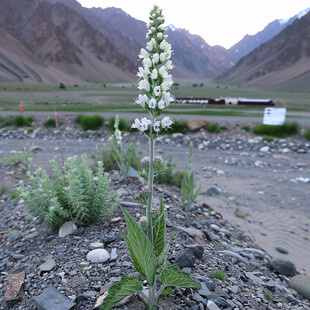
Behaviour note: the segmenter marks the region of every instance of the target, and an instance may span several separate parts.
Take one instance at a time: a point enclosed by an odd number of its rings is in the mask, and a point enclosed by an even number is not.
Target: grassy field
[[[60,89],[59,85],[41,84],[0,83],[0,110],[5,111],[18,111],[19,104],[23,104],[24,110],[31,111],[54,111],[54,104],[59,111],[85,112],[110,111],[139,112],[139,107],[133,104],[135,99],[138,95],[138,91],[135,84],[123,84],[119,83],[101,84],[75,85],[66,85],[66,89]],[[270,98],[275,100],[277,106],[283,106],[287,107],[288,111],[303,112],[310,112],[310,92],[278,92],[262,91],[229,86],[196,84],[185,83],[172,86],[171,92],[176,97],[191,97],[195,98],[204,97],[236,97],[259,98]],[[230,106],[186,105],[182,105],[172,104],[168,111],[177,114],[194,114],[247,116],[248,115],[261,115],[264,109],[263,107]]]

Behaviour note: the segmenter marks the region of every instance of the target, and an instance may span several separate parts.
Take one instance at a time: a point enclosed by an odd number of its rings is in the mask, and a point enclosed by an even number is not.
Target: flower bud
[[[149,166],[150,162],[150,160],[149,156],[146,156],[142,158],[140,162],[143,167],[145,166]]]
[[[139,225],[142,226],[140,227],[147,226],[147,217],[145,216],[141,216],[139,221]]]

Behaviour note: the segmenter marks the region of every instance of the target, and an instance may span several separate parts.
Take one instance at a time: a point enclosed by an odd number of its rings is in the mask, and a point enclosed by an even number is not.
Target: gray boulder
[[[288,260],[277,258],[278,259],[274,259],[270,262],[270,266],[277,272],[282,275],[287,276],[294,276],[296,273],[296,265]]]

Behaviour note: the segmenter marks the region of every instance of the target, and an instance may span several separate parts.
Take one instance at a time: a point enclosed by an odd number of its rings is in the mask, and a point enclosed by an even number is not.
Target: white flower
[[[143,132],[147,130],[148,130],[149,125],[153,124],[152,123],[149,119],[145,118],[142,118],[141,121],[141,130],[139,131]]]
[[[143,59],[143,64],[144,62],[145,67],[149,68],[152,67],[152,62],[150,58],[148,57],[147,57]]]
[[[151,31],[154,32],[156,31],[156,28],[155,27],[151,27]]]
[[[168,105],[169,107],[170,102],[174,101],[175,98],[172,96],[171,95],[168,91],[165,95],[164,100],[167,108]]]
[[[164,117],[161,122],[162,126],[162,128],[166,129],[167,130],[173,123],[171,119],[169,118],[171,117]]]
[[[168,71],[173,69],[173,65],[171,60],[168,60],[165,65],[166,70]]]
[[[154,80],[157,79],[158,75],[158,73],[157,69],[153,69],[151,74],[151,78]]]
[[[139,88],[140,90],[144,90],[143,89],[147,91],[147,93],[150,89],[150,85],[148,81],[144,79],[145,80],[141,80],[139,83],[138,89]]]
[[[155,99],[153,97],[149,102],[148,106],[149,104],[149,108],[154,109],[155,109],[157,104]]]
[[[158,133],[160,130],[160,122],[158,121],[156,121],[153,126],[153,128],[154,132]]]
[[[141,130],[141,124],[140,120],[136,118],[135,121],[131,126],[131,128],[135,128],[139,130],[140,132]]]
[[[165,105],[165,101],[162,99],[161,99],[158,104],[158,108],[161,110],[163,110],[166,106]]]
[[[157,97],[161,95],[161,90],[160,86],[156,86],[154,89],[154,93],[156,97],[157,95]]]
[[[157,37],[160,41],[163,37],[163,34],[161,32],[157,34]]]
[[[170,53],[171,51],[171,46],[167,41],[163,40],[160,44],[160,49],[166,53]]]
[[[139,55],[139,58],[144,58],[149,57],[149,53],[143,48],[142,48]]]
[[[156,64],[159,62],[159,54],[157,53],[156,52],[153,56],[153,63]]]
[[[142,68],[143,67],[139,67],[138,70],[137,76],[140,78],[148,79],[148,74],[152,74],[151,73],[148,67]]]
[[[145,103],[148,101],[148,97],[145,95],[139,94],[139,95],[135,102],[140,105],[144,108],[145,107]]]
[[[170,86],[170,84],[166,81],[164,81],[161,85],[162,90],[165,91],[169,90]]]
[[[163,62],[166,60],[166,53],[160,53],[160,61]]]
[[[164,65],[160,67],[159,70],[159,74],[164,77],[165,76],[168,74],[167,71],[167,69],[165,65]]]

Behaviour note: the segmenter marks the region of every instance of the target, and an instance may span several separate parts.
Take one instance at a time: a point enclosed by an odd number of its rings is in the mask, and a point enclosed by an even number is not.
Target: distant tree
[[[59,89],[66,89],[66,86],[62,83],[59,84]]]

